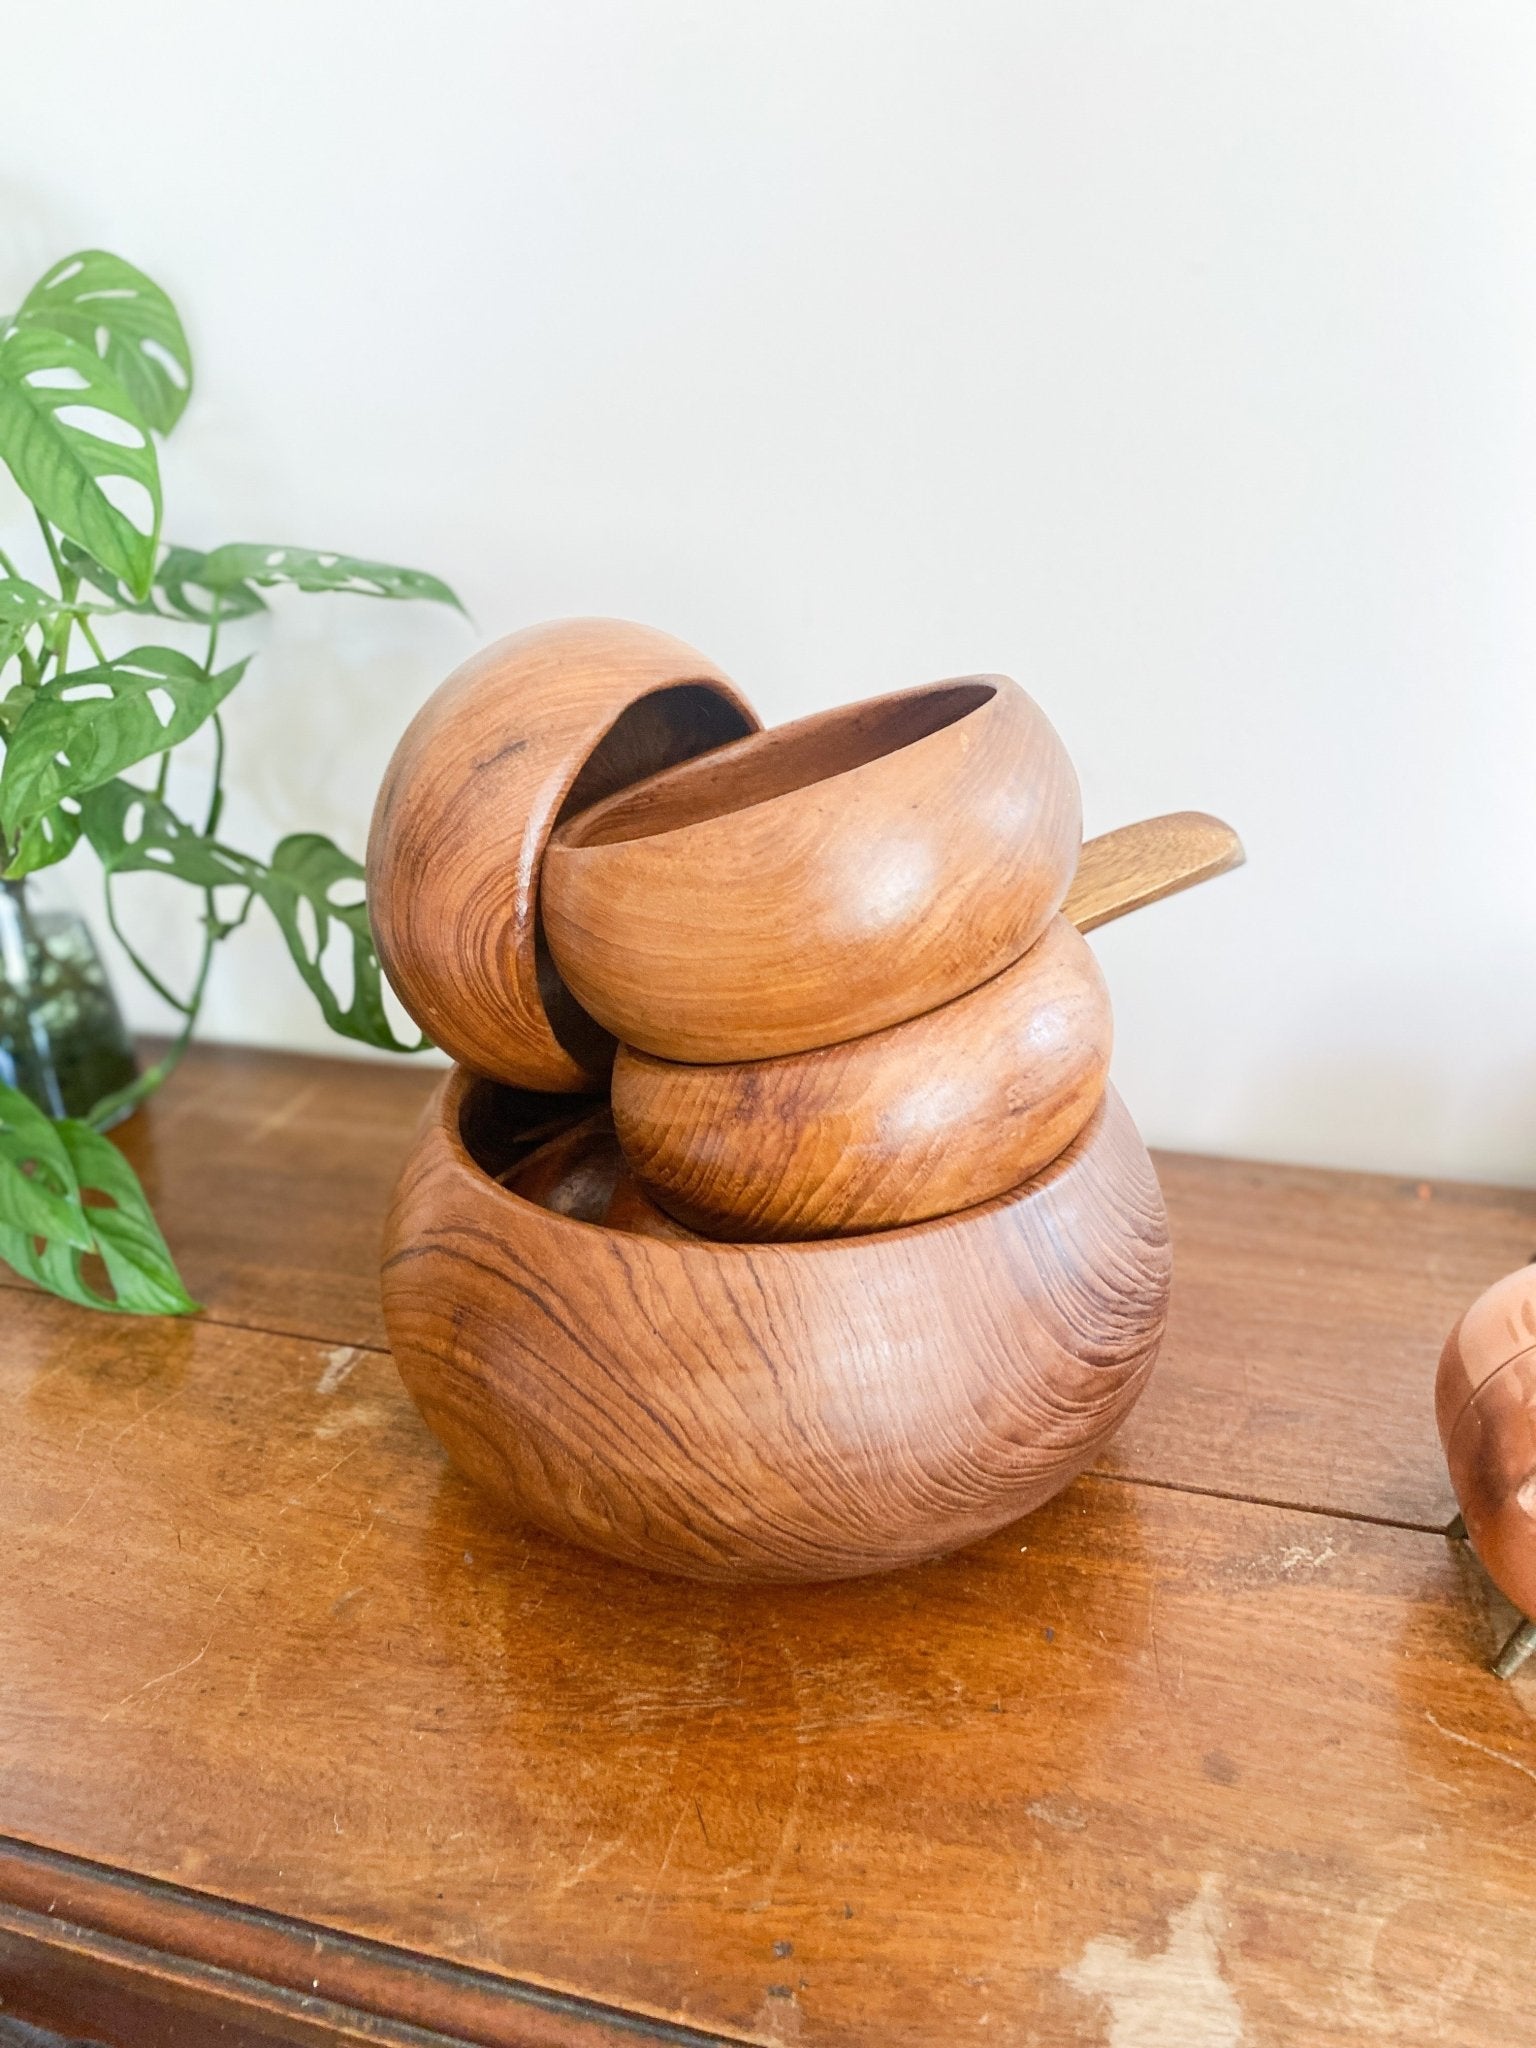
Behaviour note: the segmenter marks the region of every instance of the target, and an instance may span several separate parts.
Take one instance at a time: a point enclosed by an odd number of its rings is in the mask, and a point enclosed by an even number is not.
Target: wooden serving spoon
[[[1082,933],[1242,865],[1246,857],[1240,838],[1229,825],[1209,814],[1190,811],[1161,815],[1124,826],[1085,842],[1061,911]]]

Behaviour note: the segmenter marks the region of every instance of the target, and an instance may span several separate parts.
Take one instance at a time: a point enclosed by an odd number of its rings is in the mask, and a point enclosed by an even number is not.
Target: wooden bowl
[[[565,821],[552,836],[544,860],[543,913],[553,957],[578,1000],[624,1043],[673,1061],[722,1062],[789,1054],[866,1035],[935,1008],[996,974],[1029,948],[1063,900],[1079,854],[1080,810],[1076,779],[1060,740],[1030,697],[1005,677],[971,677],[866,701],[761,733],[640,784]]]
[[[495,1176],[499,1184],[526,1201],[577,1220],[672,1240],[692,1239],[694,1234],[658,1207],[635,1180],[620,1150],[610,1113],[603,1108],[543,1142],[507,1170]]]
[[[382,1289],[390,1341],[407,1387],[456,1462],[514,1513],[569,1539],[640,1566],[709,1579],[830,1579],[899,1566],[965,1545],[1039,1505],[1092,1460],[1144,1388],[1162,1334],[1170,1269],[1166,1221],[1151,1161],[1112,1090],[1075,1144],[1026,1188],[953,1217],[896,1231],[789,1246],[667,1242],[574,1220],[524,1200],[496,1181],[528,1120],[548,1115],[547,1102],[454,1072],[433,1099],[397,1191],[387,1227]]]
[[[544,841],[559,819],[655,771],[756,730],[756,717],[713,663],[669,635],[623,621],[590,619],[541,625],[494,643],[451,675],[414,718],[395,751],[377,800],[368,847],[367,899],[379,956],[391,985],[422,1030],[461,1064],[506,1083],[558,1091],[600,1085],[612,1060],[612,1041],[577,1007],[550,960],[537,914]]]
[[[1048,1164],[1076,1137],[1102,1098],[1113,1034],[1108,993],[1090,947],[1060,915],[1026,954],[991,980],[924,1016],[842,1044],[768,1060],[704,1066],[665,1061],[621,1046],[613,1072],[613,1117],[622,1149],[636,1175],[667,1211],[705,1235],[741,1240],[789,1240],[890,1228],[967,1208],[1017,1186]]]
[[[1451,1479],[1471,1543],[1496,1586],[1528,1617],[1536,1620],[1536,1267],[1527,1265],[1494,1284],[1471,1306],[1448,1338],[1440,1360],[1436,1386],[1437,1421]]]

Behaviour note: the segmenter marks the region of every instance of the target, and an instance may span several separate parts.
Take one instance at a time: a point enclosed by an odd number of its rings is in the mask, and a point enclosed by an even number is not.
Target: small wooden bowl
[[[1040,1505],[1094,1458],[1144,1387],[1162,1335],[1170,1270],[1166,1221],[1151,1161],[1112,1090],[1075,1144],[1028,1187],[956,1216],[898,1231],[791,1246],[669,1242],[574,1220],[528,1202],[498,1183],[525,1125],[549,1114],[547,1102],[454,1072],[432,1102],[397,1191],[387,1227],[382,1289],[390,1341],[407,1387],[456,1462],[514,1513],[566,1538],[638,1565],[708,1579],[830,1579],[899,1566],[967,1544]]]
[[[720,1062],[778,1056],[861,1037],[933,1009],[990,978],[1028,949],[1062,901],[1079,855],[1080,809],[1076,777],[1059,739],[1035,703],[1008,678],[976,676],[866,701],[761,733],[644,782],[565,821],[552,836],[544,860],[543,914],[552,954],[577,999],[624,1043],[673,1061]]]
[[[1437,1421],[1451,1479],[1471,1543],[1494,1583],[1529,1619],[1536,1619],[1536,1266],[1523,1267],[1493,1285],[1469,1308],[1446,1342],[1436,1377]]]
[[[427,701],[397,746],[376,802],[368,849],[367,893],[375,940],[385,973],[408,1012],[435,1043],[472,1070],[511,1084],[558,1091],[600,1085],[612,1061],[612,1042],[574,1002],[549,957],[538,916],[538,888],[545,841],[558,820],[637,780],[757,729],[756,717],[716,666],[672,636],[623,621],[578,618],[539,626],[498,641],[458,669]]]
[[[1058,915],[1027,954],[989,981],[933,1011],[865,1038],[772,1060],[705,1066],[663,1061],[621,1046],[613,1073],[613,1116],[620,1144],[637,1177],[669,1213],[706,1235],[739,1240],[790,1240],[891,1228],[972,1206],[1017,1186],[1044,1167],[1074,1140],[1102,1098],[1113,1035],[1108,994],[1091,950],[1073,926]]]

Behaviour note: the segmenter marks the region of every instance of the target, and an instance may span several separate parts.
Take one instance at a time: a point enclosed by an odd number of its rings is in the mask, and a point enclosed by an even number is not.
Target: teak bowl
[[[524,1200],[577,1220],[672,1240],[689,1239],[694,1234],[655,1205],[634,1178],[620,1150],[609,1111],[599,1110],[545,1141],[496,1177],[501,1185]]]
[[[524,1200],[497,1181],[520,1148],[519,1132],[550,1114],[549,1102],[454,1072],[431,1102],[390,1212],[381,1285],[390,1342],[408,1389],[457,1464],[514,1512],[559,1535],[642,1567],[712,1579],[823,1580],[896,1567],[967,1544],[1038,1506],[1090,1462],[1143,1390],[1163,1331],[1169,1275],[1167,1224],[1151,1163],[1128,1115],[1111,1090],[1078,1140],[1039,1178],[1001,1199],[939,1221],[855,1238],[750,1246],[663,1240],[574,1220]]]
[[[431,1039],[469,1069],[518,1086],[571,1091],[600,1084],[612,1060],[612,1041],[579,1010],[549,959],[537,910],[544,843],[558,820],[655,771],[756,730],[757,718],[714,664],[672,636],[621,620],[555,621],[498,641],[458,669],[430,698],[400,740],[378,795],[368,847],[368,905],[381,964],[402,1003]]]
[[[552,955],[580,1004],[623,1042],[668,1060],[720,1062],[778,1056],[861,1037],[935,1008],[995,975],[1029,948],[1062,901],[1077,862],[1081,837],[1078,783],[1060,740],[1032,699],[1005,677],[971,677],[881,697],[771,729],[660,774],[564,821],[544,853],[542,909]]]
[[[1436,1384],[1437,1421],[1451,1479],[1471,1543],[1495,1584],[1528,1618],[1536,1619],[1536,1267],[1525,1266],[1493,1285],[1467,1311],[1449,1337],[1441,1355]]]
[[[621,1046],[613,1072],[613,1119],[623,1151],[639,1180],[668,1212],[705,1235],[741,1240],[791,1240],[896,1227],[972,1206],[1017,1186],[1044,1167],[1077,1136],[1102,1097],[1113,1035],[1108,994],[1090,947],[1071,924],[1058,915],[1027,954],[989,981],[937,1009],[869,1036],[777,1059],[704,1066],[665,1061]]]

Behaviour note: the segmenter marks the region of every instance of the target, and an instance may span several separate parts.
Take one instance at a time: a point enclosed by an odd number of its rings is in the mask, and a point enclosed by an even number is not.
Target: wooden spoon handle
[[[1221,820],[1200,812],[1180,812],[1143,820],[1096,837],[1083,845],[1076,874],[1063,905],[1063,914],[1083,932],[1241,865],[1246,855],[1237,834]]]

